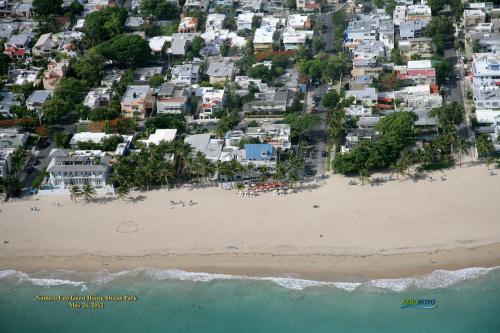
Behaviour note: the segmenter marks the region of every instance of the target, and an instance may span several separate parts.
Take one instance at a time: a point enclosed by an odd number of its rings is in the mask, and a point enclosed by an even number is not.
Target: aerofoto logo
[[[433,309],[437,307],[437,303],[435,299],[406,299],[402,301],[401,309],[411,308],[426,309]]]

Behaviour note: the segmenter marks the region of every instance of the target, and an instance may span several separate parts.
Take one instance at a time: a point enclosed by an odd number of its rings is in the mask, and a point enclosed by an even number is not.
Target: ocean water
[[[500,268],[472,268],[455,271],[436,271],[428,275],[416,278],[354,282],[327,283],[289,278],[257,278],[141,268],[136,270],[111,274],[106,272],[82,273],[67,271],[39,272],[30,275],[12,270],[0,271],[0,333],[21,332],[252,332],[439,332],[500,332]],[[38,301],[35,296],[89,296],[135,296],[137,300],[96,302]],[[400,309],[404,299],[433,299],[438,306],[433,309]],[[70,308],[70,303],[103,303],[104,308]]]

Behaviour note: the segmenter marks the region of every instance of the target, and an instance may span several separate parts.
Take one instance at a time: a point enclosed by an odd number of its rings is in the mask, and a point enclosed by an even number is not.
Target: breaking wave
[[[39,272],[30,275],[26,273],[14,270],[6,270],[0,271],[0,280],[13,281],[16,285],[22,283],[30,283],[37,286],[47,287],[58,286],[72,286],[80,288],[82,292],[92,285],[104,285],[118,279],[134,277],[150,279],[156,281],[172,280],[202,282],[220,280],[265,281],[273,283],[281,287],[293,290],[300,290],[313,287],[332,287],[350,292],[355,290],[370,291],[388,290],[397,292],[401,292],[411,288],[422,289],[434,289],[447,287],[463,281],[475,279],[500,268],[498,266],[490,268],[467,268],[453,271],[443,270],[436,270],[429,274],[418,277],[393,279],[379,279],[362,282],[327,282],[287,277],[254,277],[237,275],[190,272],[181,270],[145,268],[138,268],[133,270],[111,273],[104,271],[89,273],[85,273],[63,270],[48,272]]]

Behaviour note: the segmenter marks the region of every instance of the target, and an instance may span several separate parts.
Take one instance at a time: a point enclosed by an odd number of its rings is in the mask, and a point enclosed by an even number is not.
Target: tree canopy
[[[113,61],[119,66],[140,65],[149,59],[151,55],[151,50],[147,41],[137,35],[118,35],[110,40],[103,42],[96,47],[97,52],[99,53],[107,59]]]
[[[84,31],[87,39],[92,47],[102,42],[110,39],[119,35],[123,32],[123,27],[127,18],[128,14],[126,9],[108,6],[101,10],[93,12],[89,14],[85,17]]]
[[[63,0],[34,0],[32,4],[35,14],[41,16],[48,16],[57,14],[61,11],[61,7],[63,2]]]
[[[141,13],[144,17],[153,17],[157,19],[170,20],[177,19],[179,15],[179,11],[178,7],[174,4],[170,2],[163,0],[142,0],[140,5]]]

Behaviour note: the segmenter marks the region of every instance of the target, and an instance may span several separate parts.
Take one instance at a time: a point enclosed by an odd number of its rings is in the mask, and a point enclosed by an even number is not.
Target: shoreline
[[[360,256],[352,255],[296,255],[250,254],[152,254],[141,256],[105,256],[86,254],[74,256],[28,256],[0,257],[0,270],[13,269],[29,274],[41,271],[64,270],[79,272],[98,272],[103,270],[112,273],[142,268],[173,270],[182,270],[195,273],[221,274],[262,278],[263,277],[273,277],[294,278],[326,282],[362,282],[374,279],[391,279],[416,277],[432,273],[437,270],[456,270],[481,267],[487,268],[500,266],[500,243],[469,248],[462,247],[445,250],[439,249],[429,252],[412,252],[397,254],[372,254]]]
[[[247,276],[296,277],[307,279],[329,281],[408,277],[426,274],[438,269],[454,270],[475,267],[488,267],[500,265],[500,225],[499,220],[500,176],[492,176],[482,164],[432,173],[434,180],[413,180],[406,178],[372,186],[348,185],[349,178],[335,175],[327,179],[325,185],[301,186],[296,193],[276,198],[270,192],[251,198],[242,198],[234,191],[226,191],[218,188],[163,190],[132,194],[130,200],[124,201],[108,196],[102,196],[90,203],[72,202],[68,196],[41,196],[0,204],[0,270],[17,269],[28,273],[45,269],[66,269],[78,271],[121,271],[142,267]],[[192,206],[172,205],[172,201],[195,202]]]

